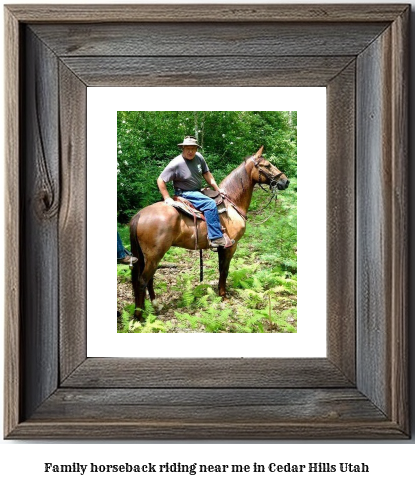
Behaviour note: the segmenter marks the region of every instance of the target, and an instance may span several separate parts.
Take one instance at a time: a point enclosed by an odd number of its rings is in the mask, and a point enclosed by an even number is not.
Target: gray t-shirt
[[[179,189],[189,191],[199,190],[206,185],[202,174],[209,172],[209,169],[206,162],[203,157],[198,151],[195,156],[192,160],[185,160],[182,155],[179,155],[170,162],[163,171],[160,176],[165,183],[172,181],[175,189]]]

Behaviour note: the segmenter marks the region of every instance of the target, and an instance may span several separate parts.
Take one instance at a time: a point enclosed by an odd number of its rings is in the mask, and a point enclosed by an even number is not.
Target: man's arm
[[[170,204],[173,202],[172,198],[171,198],[167,189],[166,183],[164,181],[160,176],[157,180],[157,184],[160,192],[165,202],[165,203]]]
[[[215,190],[221,193],[225,193],[223,189],[220,189],[215,180],[213,176],[210,172],[207,172],[203,174],[203,176],[207,183]]]

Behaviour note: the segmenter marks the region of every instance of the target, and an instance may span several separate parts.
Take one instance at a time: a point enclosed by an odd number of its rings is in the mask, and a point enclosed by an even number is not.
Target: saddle
[[[175,207],[180,210],[196,219],[206,220],[203,213],[196,209],[191,202],[182,197],[178,196],[174,196],[173,199],[176,202]],[[218,209],[219,214],[227,211],[224,200],[221,194],[213,189],[205,188],[200,191],[210,198],[214,199]]]
[[[181,211],[189,216],[193,217],[194,222],[196,230],[195,241],[195,249],[199,248],[198,247],[198,236],[197,221],[198,219],[206,221],[206,219],[203,213],[195,208],[193,204],[184,198],[179,196],[174,196],[173,199],[175,203],[174,206],[177,210]],[[218,208],[218,212],[219,214],[227,211],[227,209],[223,198],[220,192],[207,188],[201,190],[205,195],[214,200]],[[223,226],[222,229],[223,235],[226,241],[226,247],[231,247],[233,243],[232,242],[226,232],[226,230]],[[210,247],[212,250],[217,251],[217,248]]]

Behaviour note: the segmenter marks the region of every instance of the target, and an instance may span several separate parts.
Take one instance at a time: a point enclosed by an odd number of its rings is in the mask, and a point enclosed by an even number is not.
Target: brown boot
[[[130,266],[136,263],[138,260],[136,257],[127,255],[123,258],[117,259],[117,264],[121,264],[130,265]]]
[[[211,247],[215,249],[219,248],[217,247],[222,247],[227,248],[232,247],[232,246],[235,242],[232,238],[232,240],[227,236],[224,235],[223,237],[211,241]]]

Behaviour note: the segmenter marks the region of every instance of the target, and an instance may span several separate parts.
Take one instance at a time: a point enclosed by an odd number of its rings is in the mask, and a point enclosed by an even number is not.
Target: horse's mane
[[[224,179],[219,186],[225,189],[228,195],[232,198],[233,195],[234,199],[249,188],[249,177],[245,168],[245,162],[252,156],[248,156],[244,161],[227,176]]]

